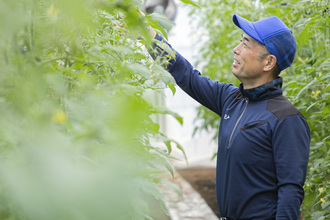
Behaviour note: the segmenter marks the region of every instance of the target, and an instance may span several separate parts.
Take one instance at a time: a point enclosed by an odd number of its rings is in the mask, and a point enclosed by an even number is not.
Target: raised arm
[[[161,36],[155,33],[155,31],[151,29],[150,32],[154,37],[156,41],[153,47],[153,52],[150,53],[155,56],[162,56],[167,58],[169,63],[166,68],[172,75],[175,79],[178,85],[189,95],[201,104],[220,115],[221,116],[222,111],[222,107],[225,101],[236,91],[237,91],[237,87],[233,86],[233,85],[210,80],[208,77],[201,76],[200,72],[193,67],[185,58],[172,48],[172,46]]]

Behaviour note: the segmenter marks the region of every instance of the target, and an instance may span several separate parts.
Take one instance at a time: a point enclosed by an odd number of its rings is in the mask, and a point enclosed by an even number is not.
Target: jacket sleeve
[[[277,124],[273,138],[273,143],[274,159],[278,183],[278,199],[276,216],[276,220],[295,220],[299,219],[299,209],[304,197],[304,191],[303,186],[305,181],[309,156],[310,138],[310,131],[306,121],[301,115],[291,115],[283,119]]]
[[[237,87],[233,86],[233,85],[210,80],[209,78],[202,76],[198,70],[194,69],[192,65],[181,55],[171,47],[171,45],[164,40],[161,36],[157,34],[155,38],[159,43],[154,44],[154,50],[157,49],[163,52],[162,55],[166,57],[170,58],[169,65],[165,67],[171,74],[175,78],[176,82],[180,87],[183,90],[194,99],[203,105],[221,116],[223,106],[228,97],[236,91]],[[168,49],[169,47],[173,55],[169,54]],[[174,54],[174,58],[172,57]]]

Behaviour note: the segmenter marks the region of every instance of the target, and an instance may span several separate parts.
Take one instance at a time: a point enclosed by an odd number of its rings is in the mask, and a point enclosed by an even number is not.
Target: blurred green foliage
[[[284,93],[297,108],[303,113],[311,128],[311,150],[307,178],[305,186],[306,195],[302,207],[304,219],[330,219],[330,135],[329,131],[330,123],[329,115],[330,111],[330,70],[330,9],[328,0],[294,0],[290,1],[272,0],[268,1],[230,0],[199,0],[200,9],[195,8],[191,15],[200,23],[197,31],[201,37],[208,36],[207,40],[201,46],[198,65],[203,74],[213,79],[238,85],[238,82],[231,73],[233,58],[233,49],[239,42],[242,31],[235,26],[231,20],[234,13],[252,21],[274,15],[281,18],[293,32],[297,40],[297,53],[293,65],[280,74],[284,79]],[[197,119],[200,125],[196,126],[195,131],[203,129],[213,133],[216,140],[220,120],[217,115],[203,107],[199,107]]]
[[[151,16],[143,17],[139,11],[142,7],[141,1],[124,0],[0,0],[0,7],[0,115],[0,214],[0,219],[29,219],[34,220],[57,219],[96,219],[100,220],[151,219],[149,215],[149,198],[158,201],[166,213],[164,199],[156,185],[164,182],[158,175],[167,170],[173,174],[168,158],[174,158],[170,155],[172,146],[182,149],[178,143],[161,133],[155,115],[170,114],[182,123],[181,117],[162,107],[152,104],[147,97],[151,91],[162,94],[163,88],[170,87],[175,93],[174,80],[162,67],[162,62],[153,60],[148,56],[144,45],[151,42],[147,27],[148,22],[162,32],[166,32]]]

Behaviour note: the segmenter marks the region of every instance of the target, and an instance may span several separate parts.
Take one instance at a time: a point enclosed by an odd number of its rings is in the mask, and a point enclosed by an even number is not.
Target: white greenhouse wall
[[[163,101],[166,106],[171,110],[177,113],[182,117],[184,121],[182,126],[172,117],[166,115],[164,123],[162,126],[167,136],[179,142],[183,147],[186,153],[190,167],[193,166],[200,166],[215,167],[215,160],[211,161],[210,159],[217,149],[217,144],[207,132],[197,132],[194,137],[192,136],[194,129],[194,121],[196,117],[199,104],[185,93],[176,85],[177,91],[174,97],[168,88],[165,92],[166,96]],[[197,35],[192,34],[195,29],[196,22],[191,22],[191,19],[188,15],[192,6],[188,5],[184,5],[180,2],[176,1],[178,7],[178,11],[174,27],[171,31],[168,37],[169,43],[194,66],[194,57],[198,54],[198,49],[194,45],[196,42]],[[187,164],[183,161],[179,162],[176,162],[175,165],[181,168],[187,167]],[[173,148],[173,153],[181,159],[183,158],[182,154]]]

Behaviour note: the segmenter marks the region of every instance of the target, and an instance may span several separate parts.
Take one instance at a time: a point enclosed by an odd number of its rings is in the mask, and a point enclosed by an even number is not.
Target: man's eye
[[[242,38],[240,41],[242,43],[243,43],[244,46],[247,46],[247,44],[243,42]]]

